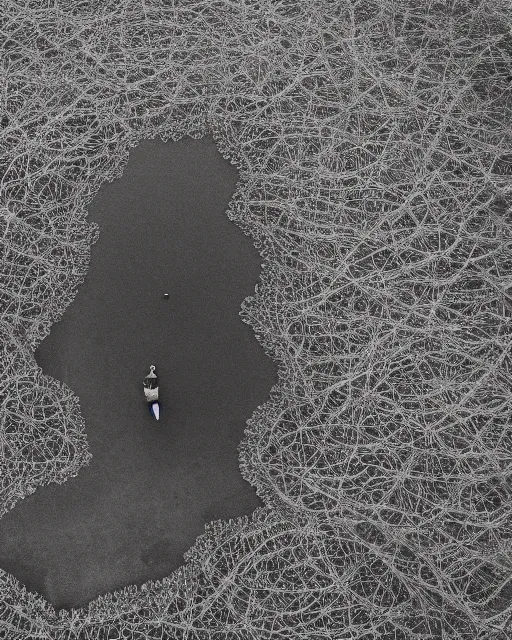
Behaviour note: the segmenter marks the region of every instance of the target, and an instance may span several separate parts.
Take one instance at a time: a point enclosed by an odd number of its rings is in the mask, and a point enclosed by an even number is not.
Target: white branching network
[[[213,135],[221,153],[238,167],[242,178],[227,215],[253,238],[265,261],[256,294],[243,303],[242,316],[279,367],[280,377],[269,401],[254,412],[240,447],[241,473],[256,487],[266,506],[249,518],[209,524],[187,556],[185,565],[168,579],[98,598],[87,609],[56,613],[41,597],[29,594],[7,573],[0,574],[0,637],[22,639],[335,640],[506,640],[512,637],[512,451],[511,408],[512,211],[511,206],[512,39],[510,6],[500,0],[239,0],[0,0],[0,156],[1,256],[0,509],[3,513],[37,486],[76,474],[89,457],[79,406],[71,391],[40,373],[32,356],[35,348],[70,303],[86,271],[97,229],[86,221],[86,207],[103,182],[120,176],[131,148],[145,138]]]

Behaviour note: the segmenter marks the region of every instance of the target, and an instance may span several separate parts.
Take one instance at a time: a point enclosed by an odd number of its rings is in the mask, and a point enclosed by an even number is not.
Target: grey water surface
[[[277,381],[276,368],[238,313],[243,299],[254,292],[262,261],[251,241],[224,213],[236,186],[238,174],[234,167],[221,157],[211,139],[183,139],[178,142],[145,141],[132,151],[122,178],[104,185],[89,208],[91,220],[100,224],[100,238],[92,248],[90,270],[74,301],[40,346],[35,357],[45,373],[65,382],[79,397],[93,460],[64,484],[40,487],[0,520],[0,567],[12,573],[29,589],[43,594],[57,609],[84,606],[97,595],[132,584],[165,577],[183,563],[183,555],[209,521],[249,514],[261,504],[254,489],[240,475],[237,447],[250,414],[269,397],[270,387]],[[153,363],[160,378],[161,421],[152,419],[143,400],[142,379]]]

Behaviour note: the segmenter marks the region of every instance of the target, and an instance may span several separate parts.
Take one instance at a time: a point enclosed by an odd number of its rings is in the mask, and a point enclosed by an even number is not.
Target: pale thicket
[[[0,511],[4,513],[39,485],[75,476],[90,457],[78,400],[68,388],[40,373],[32,353],[70,303],[86,273],[97,228],[86,221],[86,208],[103,182],[120,177],[130,149],[144,139],[213,136],[221,153],[239,168],[240,182],[227,213],[252,239],[265,261],[255,295],[243,301],[241,315],[279,368],[279,381],[268,402],[254,411],[239,450],[241,471],[266,504],[249,518],[208,524],[180,569],[167,579],[99,598],[84,609],[56,613],[42,597],[27,593],[11,575],[0,573],[0,638],[23,640],[165,640],[427,640],[508,640],[512,635],[512,435],[511,424],[512,195],[512,41],[510,5],[499,0],[308,0],[218,0],[0,0],[0,190],[1,224]]]

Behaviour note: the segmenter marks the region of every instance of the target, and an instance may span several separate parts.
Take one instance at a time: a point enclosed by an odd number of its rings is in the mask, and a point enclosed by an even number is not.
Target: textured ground
[[[211,525],[186,556],[186,566],[162,581],[96,599],[88,609],[57,617],[44,600],[24,593],[9,574],[0,573],[1,619],[11,636],[50,638],[222,640],[406,640],[509,640],[512,621],[512,330],[510,294],[512,283],[512,82],[511,6],[505,0],[310,0],[181,0],[5,1],[0,26],[5,43],[0,150],[2,223],[0,357],[1,420],[0,507],[4,513],[42,484],[65,481],[78,472],[88,460],[87,433],[73,393],[37,371],[31,353],[70,303],[88,267],[89,249],[97,230],[85,221],[85,207],[102,183],[121,173],[129,148],[146,138],[212,135],[221,153],[239,168],[240,180],[227,212],[252,238],[264,262],[255,294],[244,301],[241,312],[278,368],[278,386],[248,422],[239,452],[240,470],[266,505],[247,518]]]

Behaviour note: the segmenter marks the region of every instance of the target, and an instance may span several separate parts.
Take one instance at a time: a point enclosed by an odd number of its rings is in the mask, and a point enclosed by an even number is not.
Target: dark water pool
[[[0,520],[0,566],[15,575],[28,589],[40,592],[57,608],[81,607],[99,594],[130,584],[163,577],[183,563],[182,557],[209,520],[247,515],[261,504],[254,490],[239,474],[237,449],[247,420],[258,405],[265,401],[276,378],[275,368],[255,338],[252,329],[238,317],[241,300],[253,293],[262,262],[250,239],[226,217],[224,212],[235,188],[238,172],[219,155],[211,139],[184,139],[178,142],[145,141],[133,151],[122,178],[103,186],[90,208],[90,218],[100,224],[100,238],[92,250],[90,270],[73,303],[35,355],[44,372],[65,382],[79,397],[93,460],[66,484],[41,487]],[[152,420],[143,401],[142,379],[152,363],[157,366],[163,410],[160,422]]]

